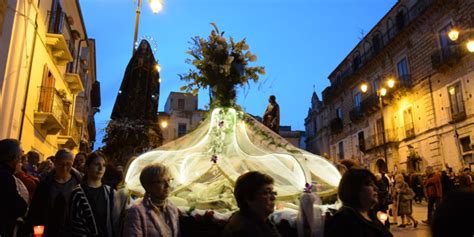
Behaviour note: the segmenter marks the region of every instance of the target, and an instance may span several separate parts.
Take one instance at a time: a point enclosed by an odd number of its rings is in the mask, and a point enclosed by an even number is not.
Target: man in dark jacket
[[[16,167],[19,163],[23,152],[19,142],[13,139],[5,139],[0,141],[0,215],[0,236],[12,236],[15,228],[17,218],[24,216],[27,210],[27,203],[20,195],[17,189],[16,179],[13,175]]]
[[[81,182],[81,176],[79,172],[72,168],[74,157],[72,153],[66,149],[61,149],[56,154],[54,160],[54,170],[45,177],[40,183],[32,200],[27,220],[27,223],[31,226],[41,225],[45,226],[45,236],[65,236],[65,228],[68,214],[70,195],[73,188]]]
[[[259,172],[253,171],[242,175],[237,179],[234,191],[234,195],[240,210],[234,213],[231,217],[222,234],[223,237],[245,237],[249,236],[258,237],[279,237],[280,235],[273,224],[268,220],[268,216],[273,213],[276,196],[276,194],[273,190],[273,178]]]

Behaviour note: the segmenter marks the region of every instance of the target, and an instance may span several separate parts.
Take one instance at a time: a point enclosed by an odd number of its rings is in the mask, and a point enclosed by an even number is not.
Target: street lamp
[[[386,165],[388,166],[388,161],[386,145],[385,128],[384,118],[383,109],[383,97],[387,95],[387,90],[385,87],[381,87],[376,93],[377,96],[379,101],[379,105],[381,109],[381,113],[382,139],[382,143],[384,154],[384,160]],[[395,80],[392,78],[388,78],[386,82],[386,83],[389,88],[390,89],[394,87],[395,85]],[[360,87],[361,91],[365,94],[368,90],[368,86],[367,83],[362,83]]]
[[[144,0],[138,0],[138,2],[136,12],[136,16],[134,32],[133,50],[133,54],[135,52],[136,48],[135,48],[137,41],[138,32],[139,20],[141,11],[142,1]],[[162,0],[148,0],[148,1],[153,13],[156,14],[160,11],[162,10],[163,6]]]
[[[458,29],[454,28],[447,33],[449,39],[454,42],[455,40],[456,42],[459,38],[459,35],[460,33]],[[471,53],[473,53],[474,51],[474,40],[472,39],[468,39],[466,43],[466,49]],[[471,29],[466,31],[469,32],[473,30]]]

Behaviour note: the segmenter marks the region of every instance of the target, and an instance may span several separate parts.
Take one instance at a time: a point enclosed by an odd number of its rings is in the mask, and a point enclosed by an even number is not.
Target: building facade
[[[95,137],[95,125],[93,117],[100,104],[100,87],[96,79],[95,54],[95,41],[88,39],[86,29],[78,0],[34,0],[30,1],[8,0],[5,8],[2,1],[0,19],[4,22],[0,26],[0,139],[7,138],[15,138],[21,140],[24,151],[35,150],[40,153],[43,157],[52,155],[60,148],[69,148],[76,152],[80,150],[88,151],[92,148]]]
[[[444,169],[450,167],[456,170],[474,165],[473,154],[474,128],[474,55],[465,48],[467,41],[472,40],[474,27],[474,1],[450,0],[400,0],[391,9],[357,45],[335,69],[329,76],[331,85],[322,92],[322,102],[313,95],[311,108],[305,121],[308,150],[320,154],[327,154],[334,162],[343,159],[354,159],[360,161],[361,165],[375,171],[390,170],[422,171],[428,165]],[[459,29],[459,39],[453,41],[447,36],[451,29]]]
[[[165,106],[165,111],[159,113],[159,121],[163,137],[163,145],[182,136],[195,129],[205,117],[208,111],[198,109],[198,97],[188,93],[175,92],[171,92],[167,99]]]

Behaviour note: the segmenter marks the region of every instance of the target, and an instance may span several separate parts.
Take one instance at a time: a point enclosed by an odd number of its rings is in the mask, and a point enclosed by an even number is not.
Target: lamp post
[[[460,31],[458,29],[454,28],[447,33],[450,40],[454,42],[458,40],[459,38]],[[474,53],[474,39],[470,38],[465,41],[466,43],[465,45],[467,50],[471,53]],[[470,32],[474,30],[471,29],[470,30],[466,30],[466,32]]]
[[[381,87],[380,89],[376,91],[376,94],[378,98],[381,111],[381,119],[382,139],[382,146],[384,154],[384,160],[386,165],[388,166],[388,161],[386,145],[385,127],[383,109],[384,109],[383,102],[383,97],[387,95],[387,90],[385,87]],[[386,82],[387,85],[389,89],[393,88],[395,85],[395,80],[392,78],[388,78]],[[366,83],[362,83],[360,87],[360,88],[363,93],[367,93],[368,89],[368,85]]]
[[[136,45],[138,33],[139,22],[142,4],[142,1],[144,0],[138,0],[137,3],[136,15],[134,31],[133,49],[133,53],[134,53],[136,49]],[[160,0],[148,0],[148,1],[153,13],[156,14],[160,11],[162,10],[163,6],[162,1]]]

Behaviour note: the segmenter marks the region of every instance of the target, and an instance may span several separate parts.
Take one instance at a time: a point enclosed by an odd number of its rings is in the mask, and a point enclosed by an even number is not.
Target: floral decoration
[[[192,38],[191,47],[186,53],[193,56],[185,62],[192,65],[197,69],[190,69],[188,73],[179,75],[182,81],[183,80],[189,83],[179,89],[196,95],[201,88],[210,89],[211,101],[211,105],[227,107],[234,106],[236,94],[236,86],[242,87],[248,84],[249,80],[256,82],[259,80],[259,75],[265,75],[265,68],[260,66],[252,67],[248,66],[249,62],[257,61],[257,57],[249,51],[249,46],[244,39],[236,43],[231,36],[228,41],[224,36],[224,32],[220,32],[215,23],[210,23],[214,28],[207,39],[196,36]]]

